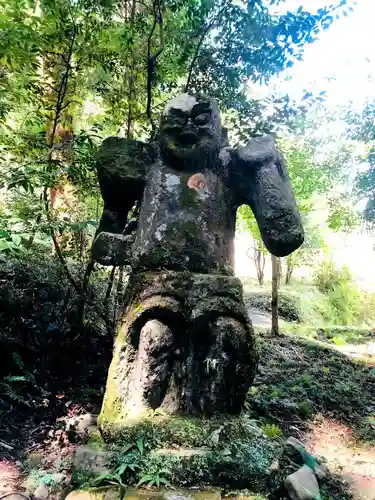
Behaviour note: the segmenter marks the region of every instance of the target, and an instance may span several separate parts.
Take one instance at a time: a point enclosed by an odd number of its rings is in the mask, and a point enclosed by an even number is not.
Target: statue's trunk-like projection
[[[170,413],[186,413],[204,415],[219,413],[235,414],[240,412],[256,371],[257,357],[252,328],[244,306],[241,283],[233,274],[233,247],[237,206],[248,203],[256,218],[266,247],[276,256],[287,255],[300,246],[303,240],[303,231],[284,161],[276,149],[273,139],[268,136],[251,139],[246,146],[233,151],[226,146],[217,103],[206,96],[183,94],[167,104],[162,119],[157,143],[152,145],[119,138],[105,139],[99,153],[97,167],[104,204],[104,211],[93,247],[93,258],[105,265],[131,265],[132,272],[127,289],[126,307],[118,331],[100,421],[103,430],[118,426],[128,418],[144,410],[161,408]],[[136,227],[125,226],[128,214],[136,202],[140,203],[139,221]]]

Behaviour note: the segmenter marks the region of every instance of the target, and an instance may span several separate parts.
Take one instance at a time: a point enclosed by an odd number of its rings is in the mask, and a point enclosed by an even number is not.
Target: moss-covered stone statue
[[[265,136],[251,139],[247,145],[234,150],[228,147],[216,102],[206,96],[182,94],[168,103],[162,117],[158,139],[154,144],[145,144],[137,141],[112,137],[105,140],[99,152],[97,168],[104,205],[104,210],[93,248],[94,259],[105,265],[131,265],[132,273],[128,284],[126,306],[117,335],[100,421],[102,429],[118,426],[144,410],[159,408],[169,413],[185,413],[206,416],[218,413],[235,414],[240,412],[247,392],[255,376],[257,358],[252,328],[244,306],[241,282],[233,276],[234,239],[237,208],[244,203],[250,206],[256,218],[266,247],[275,256],[285,256],[300,246],[303,240],[303,231],[285,164],[271,137]],[[138,202],[139,219],[137,227],[126,225],[128,214]]]

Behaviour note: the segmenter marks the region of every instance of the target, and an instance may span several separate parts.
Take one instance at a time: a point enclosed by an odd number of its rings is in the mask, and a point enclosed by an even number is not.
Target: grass
[[[297,336],[309,339],[314,339],[329,343],[338,345],[353,344],[363,344],[372,340],[375,340],[375,336],[369,328],[341,326],[333,325],[325,325],[321,327],[317,327],[309,325],[284,322],[280,323],[281,330],[287,333],[292,333]]]
[[[299,323],[322,326],[328,323],[334,323],[335,316],[335,312],[330,303],[328,296],[320,292],[311,284],[301,281],[296,280],[290,285],[280,285],[279,294],[279,313],[281,318],[288,321],[295,321]],[[253,280],[245,278],[243,282],[244,287],[245,301],[248,306],[263,310],[269,312],[271,311],[271,283],[266,283],[262,288]]]

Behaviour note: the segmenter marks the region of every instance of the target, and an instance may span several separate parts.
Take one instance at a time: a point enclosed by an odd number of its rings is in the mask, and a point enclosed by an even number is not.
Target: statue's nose
[[[183,129],[182,133],[180,137],[181,142],[185,143],[186,144],[194,144],[197,140],[197,136],[195,128],[191,118],[189,118],[186,124]]]
[[[184,128],[186,132],[187,131],[194,131],[194,128],[192,119],[189,117],[186,123]]]

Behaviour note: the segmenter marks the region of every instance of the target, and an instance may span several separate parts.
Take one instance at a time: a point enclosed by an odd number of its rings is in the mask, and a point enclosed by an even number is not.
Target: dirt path
[[[252,322],[253,326],[260,326],[271,327],[271,316],[269,313],[253,308],[249,308],[248,313]]]
[[[307,447],[312,454],[318,456],[324,456],[328,462],[331,472],[337,473],[343,476],[351,484],[354,491],[355,498],[359,500],[375,500],[375,447],[360,443],[356,441],[350,428],[327,418],[323,418],[311,425],[311,429],[306,438]]]

